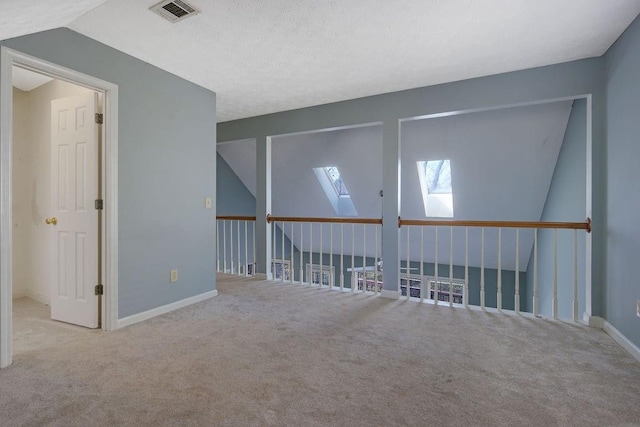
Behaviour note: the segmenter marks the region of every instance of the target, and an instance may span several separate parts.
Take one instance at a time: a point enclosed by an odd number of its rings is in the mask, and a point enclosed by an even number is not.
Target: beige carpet
[[[47,320],[48,308],[26,299],[15,301],[15,364],[0,372],[0,426],[29,425],[177,425],[341,425],[345,426],[410,425],[577,425],[640,425],[640,365],[603,332],[585,327],[544,320],[512,317],[350,294],[301,286],[220,278],[219,297],[112,333],[91,331]]]

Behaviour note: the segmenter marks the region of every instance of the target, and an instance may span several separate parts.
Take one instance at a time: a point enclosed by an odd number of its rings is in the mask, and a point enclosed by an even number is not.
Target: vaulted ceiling
[[[65,26],[216,92],[218,96],[218,121],[224,121],[411,88],[540,66],[602,55],[640,12],[640,2],[636,0],[487,0],[483,1],[463,0],[353,0],[340,2],[331,0],[281,0],[259,1],[237,0],[189,0],[203,12],[174,25],[147,10],[158,0],[28,0],[2,0],[0,20],[0,40],[58,27]]]
[[[401,207],[402,217],[408,219],[424,219],[425,215],[416,165],[417,160],[451,160],[455,219],[540,221],[571,110],[571,101],[560,102],[453,116],[404,122],[402,126],[402,188]],[[275,137],[272,143],[272,214],[277,216],[332,217],[337,215],[313,172],[314,167],[338,166],[359,217],[381,218],[382,202],[379,192],[382,187],[382,128],[376,125],[358,128]],[[251,192],[256,195],[256,160],[254,139],[218,144],[218,151]],[[533,233],[522,232],[520,242],[520,266],[526,268],[533,243]],[[470,257],[470,265],[480,266],[479,235],[472,231],[470,244],[474,249]],[[503,252],[509,254],[515,254],[515,233],[504,230]],[[409,249],[412,260],[421,252],[416,227]],[[491,230],[486,233],[486,248],[497,248],[497,230]],[[450,240],[447,229],[438,246],[443,254],[448,254]],[[497,264],[497,251],[489,250],[484,264],[495,268]],[[453,245],[459,249],[464,248],[464,235],[456,232]],[[436,238],[430,231],[425,237],[425,246],[432,248]],[[464,252],[456,250],[454,263],[464,266]],[[514,269],[515,257],[503,260],[503,267]],[[328,253],[330,239],[325,228],[323,247]],[[372,244],[374,238],[372,228],[366,240]],[[434,261],[432,251],[425,256],[425,261]],[[314,250],[319,250],[321,240],[316,237]],[[564,218],[568,221],[576,221],[582,218]],[[402,252],[406,251],[406,242],[401,245]],[[336,242],[334,253],[340,249]],[[355,254],[363,252],[356,247]],[[293,235],[295,243],[300,237]]]

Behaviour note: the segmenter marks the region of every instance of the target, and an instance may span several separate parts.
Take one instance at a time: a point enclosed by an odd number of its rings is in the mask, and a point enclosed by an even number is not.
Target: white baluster
[[[450,229],[450,254],[449,275],[449,307],[453,307],[453,226],[451,226]]]
[[[420,229],[421,236],[420,243],[420,303],[424,302],[424,226],[421,226]]]
[[[435,266],[434,270],[435,276],[435,281],[434,300],[434,304],[438,306],[439,300],[439,283],[438,260],[438,228],[436,225],[435,230]]]
[[[363,270],[364,278],[363,289],[363,293],[366,292],[367,284],[366,263],[367,265],[366,258],[366,248],[367,250],[366,241],[366,224],[363,224]]]
[[[308,282],[310,286],[313,286],[313,275],[314,271],[313,252],[313,223],[310,223],[310,239],[309,260],[310,258],[309,265],[309,277],[307,277]]]
[[[329,290],[332,290],[333,286],[334,269],[333,266],[333,223],[330,223],[330,264],[329,285]]]
[[[344,223],[341,223],[341,240],[340,261],[340,290],[343,291],[344,289]]]
[[[223,273],[226,273],[227,269],[227,265],[226,248],[226,220],[223,220]]]
[[[464,300],[465,308],[469,309],[469,287],[468,254],[468,227],[465,227],[465,271],[464,294],[463,296]]]
[[[284,262],[286,257],[285,254],[285,223],[284,220],[281,224],[281,277],[281,281],[284,282],[285,278],[285,262]]]
[[[553,267],[553,287],[552,310],[552,314],[554,319],[558,319],[558,307],[557,294],[558,276],[557,272],[558,266],[558,259],[557,254],[558,256],[557,243],[557,229],[553,229],[554,244],[554,248],[553,252],[554,256]]]
[[[410,297],[410,226],[406,226],[407,234],[407,250],[406,257],[407,255],[406,264],[406,296],[408,300]]]
[[[230,242],[230,262],[231,266],[230,270],[230,274],[234,275],[234,249],[233,242],[234,244],[233,231],[233,220],[230,220],[230,234],[229,238]]]
[[[497,282],[497,308],[498,312],[502,313],[502,272],[501,249],[501,234],[502,236],[501,227],[498,230],[498,259]]]
[[[485,307],[485,273],[484,269],[485,255],[485,250],[484,246],[485,238],[485,229],[486,228],[482,227],[481,232],[481,274],[480,293],[481,307],[484,311]]]
[[[538,251],[537,246],[538,248],[538,229],[535,229],[534,234],[534,272],[533,270],[534,277],[533,282],[534,280],[533,297],[533,315],[538,317],[538,279],[537,275],[538,271],[537,265]]]
[[[252,272],[255,277],[256,274],[256,270],[255,272],[256,266],[256,223],[254,220],[252,227]]]
[[[519,230],[517,227],[516,232],[516,248],[515,271],[515,298],[514,303],[515,313],[519,315],[520,309],[520,283],[519,278],[520,280],[519,273]]]
[[[578,322],[578,313],[579,309],[578,296],[578,236],[577,231],[578,230],[574,229],[574,254],[573,291],[573,318],[574,322]]]
[[[240,234],[240,220],[238,220],[237,223],[237,272],[236,270],[237,276],[241,274],[240,264],[241,266],[241,255]]]
[[[291,222],[290,246],[290,277],[289,279],[291,283],[294,283],[295,273],[294,275],[295,268],[294,247],[293,243],[294,237],[294,224],[295,223]]]
[[[304,283],[304,279],[303,260],[304,255],[303,236],[303,225],[304,225],[301,221],[300,226],[300,250],[299,271],[299,278],[300,284]]]
[[[319,235],[320,241],[320,252],[319,256],[320,260],[319,262],[320,268],[319,266],[320,271],[319,276],[319,287],[323,287],[323,236],[323,223],[320,223],[320,231]]]
[[[216,271],[220,273],[220,247],[219,240],[220,242],[219,235],[219,220],[216,220]]]
[[[272,226],[272,243],[273,241],[271,266],[272,276],[272,280],[276,281],[276,265],[274,261],[277,257],[276,247],[277,237],[277,223],[273,221]]]
[[[352,251],[351,260],[351,279],[352,283],[351,290],[353,292],[355,292],[355,288],[357,287],[357,274],[354,270],[354,266],[355,254],[354,256],[355,248],[355,224],[352,223],[352,231],[351,229],[352,238],[351,253]]]
[[[379,290],[378,289],[379,286],[378,281],[378,273],[377,269],[378,261],[378,227],[374,225],[375,243],[374,269],[374,292],[377,296]]]
[[[248,265],[249,261],[248,256],[248,221],[244,220],[244,232],[245,246],[244,244],[245,250],[245,256],[244,260],[245,260],[244,264],[245,272],[245,276],[248,276]]]

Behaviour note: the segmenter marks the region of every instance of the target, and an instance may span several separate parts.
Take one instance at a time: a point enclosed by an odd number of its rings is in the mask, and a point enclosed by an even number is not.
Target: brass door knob
[[[55,217],[51,217],[53,218],[48,218],[45,220],[46,224],[55,225],[57,224],[57,218]]]

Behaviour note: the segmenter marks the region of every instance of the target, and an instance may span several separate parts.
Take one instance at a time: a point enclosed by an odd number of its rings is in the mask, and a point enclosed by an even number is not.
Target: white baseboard
[[[388,290],[382,289],[380,295],[383,298],[392,299],[396,300],[399,299],[399,293],[398,291]]]
[[[583,317],[584,322],[589,326],[601,329],[605,329],[605,325],[606,321],[602,318],[597,316],[591,316],[585,313]]]
[[[28,290],[27,292],[27,296],[32,299],[40,303],[45,305],[49,305],[50,303],[50,298],[48,295],[44,295],[40,293],[32,291],[33,290]]]
[[[26,291],[21,291],[19,292],[14,292],[12,296],[13,301],[14,300],[22,298],[28,297],[28,292]]]
[[[118,320],[117,325],[117,329],[147,320],[154,317],[191,305],[214,297],[218,295],[218,290],[214,290],[208,292],[181,300],[143,312],[132,315]]]
[[[16,300],[17,299],[26,297],[45,305],[49,305],[50,301],[49,297],[47,296],[31,290],[28,290],[19,292],[13,294],[12,299]]]
[[[631,354],[634,358],[640,362],[640,348],[632,342],[612,325],[610,323],[603,319],[603,327],[604,331],[608,334],[622,347]]]

